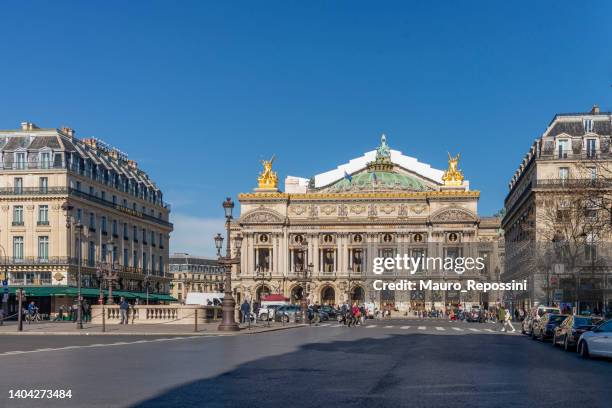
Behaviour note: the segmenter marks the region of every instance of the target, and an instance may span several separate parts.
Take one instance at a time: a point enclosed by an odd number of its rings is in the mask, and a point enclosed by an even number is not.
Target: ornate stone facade
[[[487,264],[486,271],[477,275],[444,274],[434,270],[421,270],[411,277],[399,271],[378,275],[376,279],[388,280],[429,278],[448,281],[472,279],[487,280],[500,270],[499,220],[495,218],[483,220],[477,215],[478,191],[470,191],[468,181],[454,177],[452,186],[442,180],[444,173],[390,148],[384,135],[378,148],[335,169],[308,179],[286,176],[284,192],[257,189],[253,192],[239,195],[241,215],[232,225],[233,235],[243,235],[241,266],[233,269],[233,287],[238,301],[258,299],[262,292],[282,293],[296,303],[305,294],[311,302],[338,304],[348,299],[392,305],[401,310],[441,308],[446,304],[494,302],[498,299],[485,299],[459,293],[436,293],[375,291],[372,287],[372,258],[407,254],[411,256],[484,256]],[[453,169],[458,172],[456,158]]]

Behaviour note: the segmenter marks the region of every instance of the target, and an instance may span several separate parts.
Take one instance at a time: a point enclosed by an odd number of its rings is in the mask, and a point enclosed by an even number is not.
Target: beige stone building
[[[603,216],[605,225],[609,225],[610,213],[609,209],[610,199],[610,178],[612,174],[612,156],[611,145],[612,113],[602,111],[595,105],[590,112],[556,114],[542,135],[535,140],[509,183],[509,192],[505,200],[506,213],[503,222],[507,252],[504,279],[528,279],[530,291],[520,293],[507,293],[507,300],[524,309],[539,304],[567,304],[574,308],[577,288],[581,309],[612,311],[612,275],[610,271],[612,257],[609,230],[605,231],[597,226],[597,218]],[[563,214],[571,210],[573,200],[585,194],[597,198],[593,208],[583,208],[571,216],[571,220],[564,218]],[[575,267],[569,267],[559,245],[574,251],[570,260]],[[605,233],[595,239],[589,236],[589,227]],[[577,230],[576,237],[571,237],[572,229]]]
[[[219,265],[218,260],[199,256],[195,256],[185,253],[173,253],[170,258],[169,271],[172,277],[171,288],[171,295],[180,302],[184,302],[189,293],[218,293],[222,299],[223,283],[225,272],[223,267]]]
[[[388,147],[384,134],[379,147],[332,170],[307,178],[286,176],[284,192],[277,189],[278,177],[272,170],[272,161],[266,161],[256,190],[239,195],[241,215],[232,226],[233,235],[243,235],[241,266],[233,269],[233,287],[238,301],[259,299],[262,293],[280,293],[297,303],[304,295],[312,302],[336,305],[348,300],[392,306],[400,310],[442,309],[445,305],[488,304],[497,302],[497,294],[482,295],[474,292],[417,290],[411,291],[373,290],[373,280],[378,279],[389,282],[401,279],[432,279],[438,282],[464,282],[468,279],[489,280],[500,272],[503,247],[500,243],[499,218],[479,218],[477,208],[480,192],[471,190],[457,166],[459,157],[449,157],[449,169],[443,172]],[[394,269],[379,275],[373,274],[373,258],[378,257],[393,257],[405,254],[412,257],[484,257],[485,270],[466,272],[462,275],[433,268],[421,268],[413,275]]]
[[[163,200],[162,192],[142,169],[125,154],[94,138],[79,140],[72,129],[41,129],[30,123],[22,123],[20,129],[0,131],[1,170],[0,175],[0,245],[11,294],[18,288],[24,288],[29,300],[36,300],[44,314],[56,312],[61,304],[71,304],[76,294],[79,246],[81,253],[83,295],[91,302],[97,300],[100,283],[97,272],[101,263],[113,263],[118,276],[113,285],[114,295],[122,295],[132,299],[146,296],[147,282],[151,301],[168,300],[169,282],[167,275],[169,233],[173,230],[169,219],[170,208]],[[14,295],[9,298],[10,307],[14,309]],[[83,226],[80,232],[77,223]]]

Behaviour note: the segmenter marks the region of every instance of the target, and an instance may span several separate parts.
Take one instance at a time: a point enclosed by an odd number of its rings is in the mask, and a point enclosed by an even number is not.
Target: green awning
[[[26,297],[70,296],[72,297],[76,297],[78,292],[77,288],[73,287],[59,286],[23,286],[22,288]],[[147,297],[146,292],[131,292],[127,291],[113,290],[112,293],[113,297],[123,297],[129,300],[132,300],[138,298],[144,301]],[[159,294],[149,293],[148,297],[150,301],[157,301],[170,302],[177,300],[168,294]],[[99,298],[99,289],[91,288],[81,288],[81,293],[83,297],[92,298]],[[9,287],[9,293],[15,295],[16,291],[21,287],[13,287]],[[104,290],[104,297],[108,296],[108,290]]]

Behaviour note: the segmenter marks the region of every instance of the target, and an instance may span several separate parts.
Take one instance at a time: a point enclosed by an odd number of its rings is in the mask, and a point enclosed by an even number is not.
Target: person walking
[[[505,327],[507,326],[514,332],[516,331],[511,322],[512,318],[512,316],[508,308],[507,310],[506,308],[505,313],[503,327],[502,331],[504,331]]]
[[[91,311],[90,306],[86,299],[85,298],[82,302],[82,317],[83,321],[87,322],[91,320],[90,317],[90,313]]]
[[[242,323],[248,323],[250,319],[250,306],[247,300],[245,299],[240,309],[242,314]]]
[[[498,322],[500,323],[502,332],[505,332],[505,316],[506,311],[504,307],[505,306],[500,305],[498,311]]]
[[[120,311],[121,323],[119,324],[128,324],[128,316],[129,304],[125,298],[121,296],[120,301]]]

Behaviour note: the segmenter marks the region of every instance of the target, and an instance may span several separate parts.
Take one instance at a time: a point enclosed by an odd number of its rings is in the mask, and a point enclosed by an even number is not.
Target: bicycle
[[[33,322],[42,322],[42,318],[38,311],[34,311],[33,313],[27,313],[26,316],[26,320],[28,323],[29,324]]]

